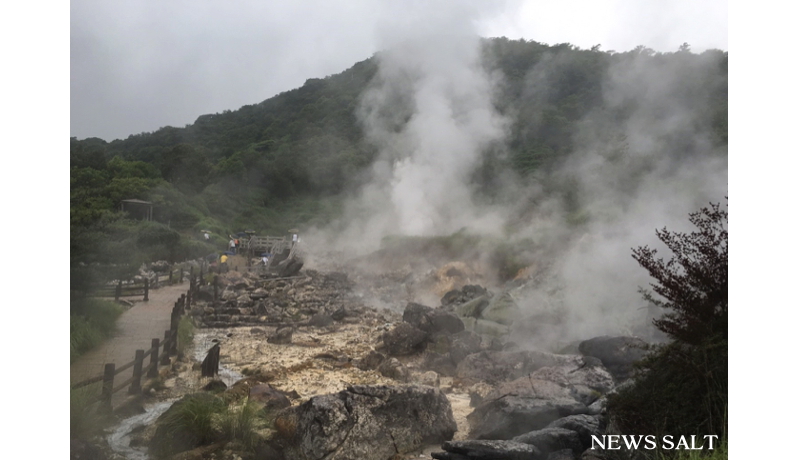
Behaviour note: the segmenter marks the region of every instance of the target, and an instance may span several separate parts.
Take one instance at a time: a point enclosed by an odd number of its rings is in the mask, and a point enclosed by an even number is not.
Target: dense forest
[[[365,135],[359,116],[364,92],[374,84],[381,57],[379,53],[338,74],[307,80],[302,87],[287,91],[262,102],[221,113],[200,115],[195,122],[182,128],[168,127],[110,142],[95,138],[70,140],[71,209],[70,219],[72,286],[78,290],[93,263],[135,266],[146,260],[166,259],[175,261],[210,253],[226,240],[228,234],[248,228],[263,233],[282,233],[294,226],[324,225],[342,214],[343,203],[369,180],[369,171],[381,152]],[[500,38],[481,40],[480,62],[485,73],[494,77],[492,105],[508,121],[502,145],[493,144],[483,149],[469,176],[471,190],[480,200],[513,200],[500,193],[508,182],[538,187],[542,194],[560,196],[577,226],[587,218],[578,184],[562,167],[590,147],[607,164],[626,164],[625,177],[619,188],[633,191],[656,165],[654,159],[667,157],[686,162],[711,155],[727,158],[727,52],[712,50],[697,54],[684,45],[677,52],[661,53],[642,47],[626,52],[605,52],[596,47],[587,51],[569,44],[548,45],[531,41]],[[154,204],[153,222],[137,221],[119,210],[124,199],[146,200]],[[631,138],[637,123],[670,126],[654,135],[658,142],[647,143]],[[201,229],[213,232],[211,244],[199,238]],[[105,276],[117,276],[115,272],[103,269]],[[647,156],[635,153],[646,148]],[[399,126],[409,121],[400,117]]]

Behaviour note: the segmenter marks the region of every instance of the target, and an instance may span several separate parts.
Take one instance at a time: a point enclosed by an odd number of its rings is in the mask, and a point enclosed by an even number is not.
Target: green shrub
[[[253,451],[261,439],[257,431],[265,426],[264,413],[260,404],[246,399],[241,405],[231,406],[221,397],[206,393],[187,395],[180,401],[174,404],[160,419],[152,447],[155,454],[164,457],[199,446],[221,441],[235,441]]]
[[[631,434],[639,433],[682,435],[724,435],[726,430],[727,393],[728,388],[727,363],[727,340],[709,340],[698,347],[675,342],[656,348],[640,363],[632,385],[624,386],[615,394],[609,395],[607,407],[611,424],[621,433]]]
[[[199,393],[186,396],[171,407],[161,418],[153,442],[154,453],[160,457],[166,457],[179,452],[215,442],[221,439],[221,431],[216,420],[227,407],[226,403],[218,397],[205,393]]]
[[[178,353],[182,355],[185,351],[187,346],[191,344],[193,340],[194,332],[194,325],[191,318],[188,316],[182,316],[178,326],[178,341],[177,345]]]
[[[103,418],[96,412],[99,405],[95,403],[100,392],[100,383],[70,390],[70,438],[87,439],[98,433],[102,427]]]
[[[264,412],[260,404],[246,399],[242,405],[237,407],[233,407],[229,406],[222,414],[221,419],[222,432],[225,439],[229,441],[238,441],[244,446],[252,450],[255,448],[259,440],[257,429],[262,425]]]
[[[645,299],[667,311],[662,317],[654,320],[654,325],[673,339],[671,343],[654,348],[640,364],[632,385],[624,386],[615,394],[609,396],[607,407],[611,426],[623,434],[649,433],[660,435],[718,435],[722,440],[727,431],[728,383],[728,331],[727,260],[728,248],[727,211],[714,204],[690,215],[690,222],[700,230],[690,233],[670,232],[665,229],[656,231],[657,236],[674,255],[667,261],[658,257],[655,249],[641,247],[634,250],[633,256],[656,281],[650,285],[653,292],[643,291]]]
[[[116,321],[123,311],[122,307],[114,302],[98,299],[81,299],[71,302],[70,329],[70,362],[74,361],[77,357],[99,344],[106,338],[110,336],[114,330]]]

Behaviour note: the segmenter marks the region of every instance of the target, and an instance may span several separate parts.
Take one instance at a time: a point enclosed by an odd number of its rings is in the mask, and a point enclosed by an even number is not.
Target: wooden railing
[[[132,280],[124,281],[120,281],[116,284],[103,284],[95,285],[90,288],[90,296],[95,297],[113,297],[116,301],[123,297],[131,297],[142,296],[144,301],[149,301],[149,291],[164,285],[182,284],[187,272],[182,266],[178,268],[170,267],[169,273],[157,275],[152,282],[147,278],[141,281]],[[194,276],[194,266],[189,266],[188,275],[190,279]],[[202,264],[199,269],[200,274],[198,279],[202,280],[204,268]]]
[[[117,367],[116,363],[105,363],[103,374],[76,383],[71,386],[72,390],[88,386],[95,383],[102,382],[102,389],[96,399],[109,409],[111,408],[111,399],[113,394],[127,387],[129,395],[140,394],[142,390],[142,378],[154,378],[158,376],[158,365],[170,365],[170,357],[178,354],[178,328],[181,318],[191,307],[193,298],[196,294],[198,286],[196,279],[193,275],[190,279],[189,290],[176,301],[172,309],[170,329],[165,331],[163,340],[152,338],[150,348],[146,350],[141,349],[135,350],[134,360]],[[133,366],[133,372],[130,378],[122,382],[115,382],[115,377]],[[149,357],[149,363],[145,367],[145,360]]]

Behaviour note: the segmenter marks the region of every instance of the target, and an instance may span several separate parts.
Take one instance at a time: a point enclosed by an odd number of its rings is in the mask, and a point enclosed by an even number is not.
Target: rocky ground
[[[254,454],[233,443],[175,447],[172,458],[357,459],[566,459],[594,459],[589,448],[591,434],[600,434],[605,426],[603,398],[629,376],[631,363],[642,355],[641,340],[630,337],[601,337],[575,344],[571,353],[555,353],[534,349],[523,349],[511,339],[522,324],[525,331],[545,324],[547,319],[524,317],[509,288],[486,289],[489,278],[475,265],[452,261],[437,267],[391,267],[381,271],[370,265],[316,264],[316,269],[304,268],[291,277],[273,278],[254,272],[231,272],[218,276],[216,285],[201,286],[189,314],[197,326],[195,351],[176,363],[145,390],[145,402],[180,398],[213,389],[226,391],[232,401],[247,395],[275,413],[271,427],[265,430]],[[237,383],[234,378],[201,378],[198,358],[218,343],[221,374],[244,377]],[[158,422],[134,435],[134,444],[153,445],[160,437]],[[533,278],[529,277],[509,286],[515,290]]]

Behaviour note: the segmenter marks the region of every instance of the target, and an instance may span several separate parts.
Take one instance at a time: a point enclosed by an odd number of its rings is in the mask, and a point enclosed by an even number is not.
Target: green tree
[[[658,237],[674,255],[669,261],[657,257],[657,251],[646,246],[633,250],[633,257],[657,282],[650,285],[655,294],[642,290],[645,299],[667,311],[663,317],[654,320],[654,325],[674,339],[692,345],[698,345],[708,338],[716,335],[727,340],[728,298],[728,248],[727,211],[720,209],[719,204],[712,204],[710,208],[704,208],[698,212],[690,214],[690,221],[698,230],[690,233],[670,232],[665,229],[655,231]]]
[[[643,290],[644,298],[667,311],[662,317],[654,320],[654,325],[673,339],[670,343],[654,347],[639,366],[632,385],[623,387],[609,398],[607,407],[612,427],[623,433],[642,433],[684,435],[716,435],[724,437],[727,431],[728,382],[727,301],[728,212],[715,203],[689,216],[697,230],[689,233],[670,232],[665,229],[657,231],[658,237],[674,255],[667,261],[657,257],[654,249],[639,247],[633,251],[633,257],[653,276],[652,292]]]

